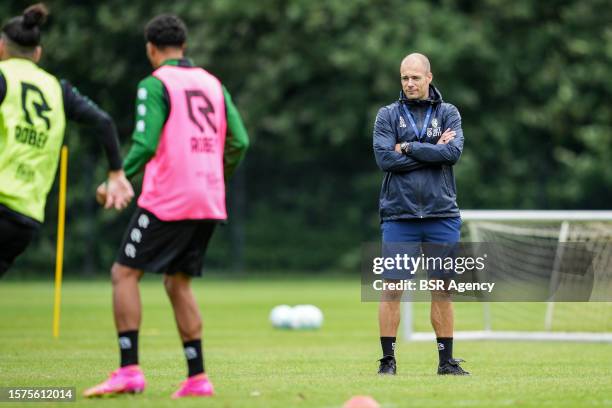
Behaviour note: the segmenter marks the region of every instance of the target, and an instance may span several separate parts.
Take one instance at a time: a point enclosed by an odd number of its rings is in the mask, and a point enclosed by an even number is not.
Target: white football
[[[302,329],[307,323],[308,318],[306,309],[304,309],[305,305],[297,305],[292,308],[292,316],[290,326],[293,329]]]
[[[313,305],[298,305],[293,308],[291,327],[293,329],[316,329],[320,328],[323,322],[323,315],[320,309]]]
[[[274,328],[290,328],[292,322],[293,310],[290,306],[286,305],[280,305],[273,308],[270,314],[269,319],[272,324]]]
[[[319,328],[322,326],[324,318],[322,311],[317,307],[313,305],[309,305],[309,314],[311,326],[313,328]]]

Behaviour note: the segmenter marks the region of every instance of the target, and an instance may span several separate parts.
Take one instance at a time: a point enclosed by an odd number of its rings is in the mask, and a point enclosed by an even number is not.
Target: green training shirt
[[[170,111],[169,100],[162,82],[151,75],[141,81],[138,86],[136,102],[136,116],[134,130],[132,136],[132,145],[125,159],[124,168],[127,177],[131,178],[141,171],[150,159],[155,155],[163,128]],[[226,179],[231,176],[243,158],[249,143],[249,138],[239,113],[232,101],[231,96],[225,87],[223,87],[227,120],[227,132],[224,153],[224,172]],[[166,61],[161,65],[188,66],[194,66],[189,59],[172,59]]]

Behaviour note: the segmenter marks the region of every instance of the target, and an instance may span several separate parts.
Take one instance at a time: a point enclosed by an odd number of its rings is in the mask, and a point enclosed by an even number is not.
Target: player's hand
[[[125,176],[124,170],[110,171],[106,185],[106,196],[104,205],[105,209],[115,208],[117,210],[121,210],[127,207],[134,196],[134,192],[132,186]]]
[[[457,133],[449,128],[445,130],[445,131],[440,137],[437,143],[438,144],[447,144],[454,139],[454,138],[456,134]]]
[[[401,145],[400,144],[396,144],[395,147],[395,152],[402,154],[401,147],[400,147]]]
[[[106,182],[101,183],[96,190],[96,200],[100,205],[104,205],[106,202],[107,195],[107,191]]]

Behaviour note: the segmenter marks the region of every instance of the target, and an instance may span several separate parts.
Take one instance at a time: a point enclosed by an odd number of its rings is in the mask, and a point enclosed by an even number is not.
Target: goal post
[[[553,298],[550,302],[517,302],[479,303],[473,306],[480,308],[482,322],[477,330],[473,325],[467,330],[461,330],[461,309],[457,312],[454,338],[466,340],[547,341],[612,342],[612,303],[601,302],[593,303],[556,303]],[[534,247],[534,257],[539,243],[554,243],[585,242],[592,246],[612,245],[612,211],[553,210],[463,210],[461,216],[464,224],[462,230],[462,241],[495,243],[500,241],[515,242],[524,249]],[[415,311],[415,305],[406,292],[402,309],[402,334],[406,341],[433,341],[435,336],[424,315],[429,311],[422,307],[417,308],[421,315]],[[564,246],[557,245],[550,281],[551,293],[557,282]],[[612,257],[604,258],[606,273],[612,273]],[[511,327],[513,318],[516,324]]]

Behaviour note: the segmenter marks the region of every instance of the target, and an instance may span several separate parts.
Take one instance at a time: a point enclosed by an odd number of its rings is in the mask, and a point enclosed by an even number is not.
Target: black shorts
[[[126,230],[116,261],[120,264],[132,268],[157,273],[162,273],[171,275],[179,272],[191,276],[202,276],[203,257],[217,222],[209,220],[160,221],[155,215],[141,208],[137,208]]]
[[[17,257],[27,248],[38,228],[22,224],[0,213],[0,278],[4,275]]]

